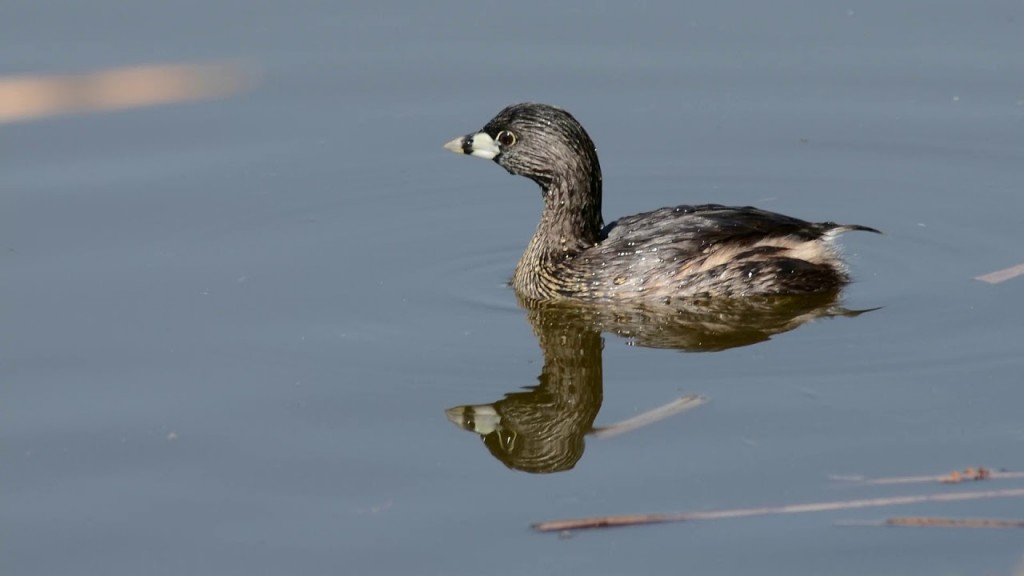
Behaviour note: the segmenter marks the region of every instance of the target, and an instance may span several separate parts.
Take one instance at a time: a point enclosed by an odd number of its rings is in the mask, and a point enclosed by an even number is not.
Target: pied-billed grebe
[[[451,151],[493,160],[512,174],[526,176],[541,186],[545,206],[537,229],[515,270],[511,285],[525,298],[536,300],[566,299],[621,302],[699,297],[739,297],[755,295],[823,293],[837,290],[850,279],[832,243],[839,233],[854,230],[879,232],[866,226],[814,223],[750,207],[730,207],[714,204],[669,207],[622,218],[605,226],[601,214],[602,176],[594,143],[578,121],[565,110],[544,104],[524,103],[507,106],[479,131],[453,140],[444,146]]]

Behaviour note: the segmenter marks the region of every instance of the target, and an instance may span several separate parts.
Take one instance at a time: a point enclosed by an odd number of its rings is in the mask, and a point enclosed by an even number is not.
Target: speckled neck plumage
[[[574,275],[566,278],[563,265],[583,251],[596,245],[602,240],[601,233],[604,226],[601,210],[602,186],[601,170],[593,144],[587,138],[576,151],[575,157],[563,164],[564,170],[534,180],[541,186],[544,202],[544,207],[539,224],[529,244],[516,267],[512,283],[515,289],[528,298],[543,299],[555,297],[573,288],[585,279]]]

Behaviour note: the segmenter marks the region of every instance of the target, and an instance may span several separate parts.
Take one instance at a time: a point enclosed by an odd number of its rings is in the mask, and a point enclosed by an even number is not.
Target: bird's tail
[[[835,236],[850,231],[861,231],[870,232],[878,234],[882,234],[881,230],[861,225],[852,225],[838,224],[830,222],[828,225],[828,229],[826,233],[831,236]]]

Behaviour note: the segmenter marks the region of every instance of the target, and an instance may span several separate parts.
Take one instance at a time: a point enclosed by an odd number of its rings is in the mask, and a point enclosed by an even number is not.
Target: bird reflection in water
[[[853,317],[865,312],[845,309],[839,303],[839,293],[808,296],[765,297],[736,300],[719,299],[678,301],[668,305],[646,304],[629,308],[586,305],[577,303],[520,301],[543,352],[544,362],[537,384],[490,404],[456,406],[445,411],[449,420],[463,429],[479,434],[492,455],[511,469],[532,473],[552,473],[572,469],[584,453],[586,435],[608,430],[613,427],[598,429],[593,425],[602,403],[602,331],[628,338],[631,345],[695,352],[718,351],[759,343],[815,319],[840,316]]]

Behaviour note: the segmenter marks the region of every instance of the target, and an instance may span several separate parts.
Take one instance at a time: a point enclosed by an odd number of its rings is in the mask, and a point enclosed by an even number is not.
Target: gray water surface
[[[1024,450],[1024,277],[991,286],[971,278],[1024,261],[1024,6],[1019,2],[808,2],[501,3],[139,2],[64,3],[14,0],[0,13],[0,74],[56,74],[152,63],[234,60],[253,73],[253,89],[219,100],[0,125],[0,374],[4,383],[0,430],[0,566],[5,574],[739,574],[1017,574],[1024,560],[1024,541],[1017,531],[838,528],[832,522],[909,515],[1023,518],[1022,499],[754,518],[555,535],[530,531],[534,521],[608,514],[732,508],[980,488],[976,485],[871,487],[836,484],[829,474],[932,475],[973,465],[1021,469]],[[570,109],[596,140],[604,170],[606,220],[666,205],[707,202],[757,206],[806,218],[873,225],[886,235],[850,234],[842,241],[855,279],[841,304],[851,309],[880,309],[855,317],[819,318],[749,345],[702,353],[646,346],[641,338],[576,330],[600,403],[576,428],[609,425],[687,394],[706,395],[710,404],[615,438],[586,437],[570,468],[546,475],[523,472],[494,457],[479,436],[449,423],[446,408],[493,403],[538,384],[547,352],[506,283],[540,213],[537,187],[486,162],[453,156],[440,145],[479,127],[507,103],[547,101]],[[555,330],[576,325],[555,316]]]

